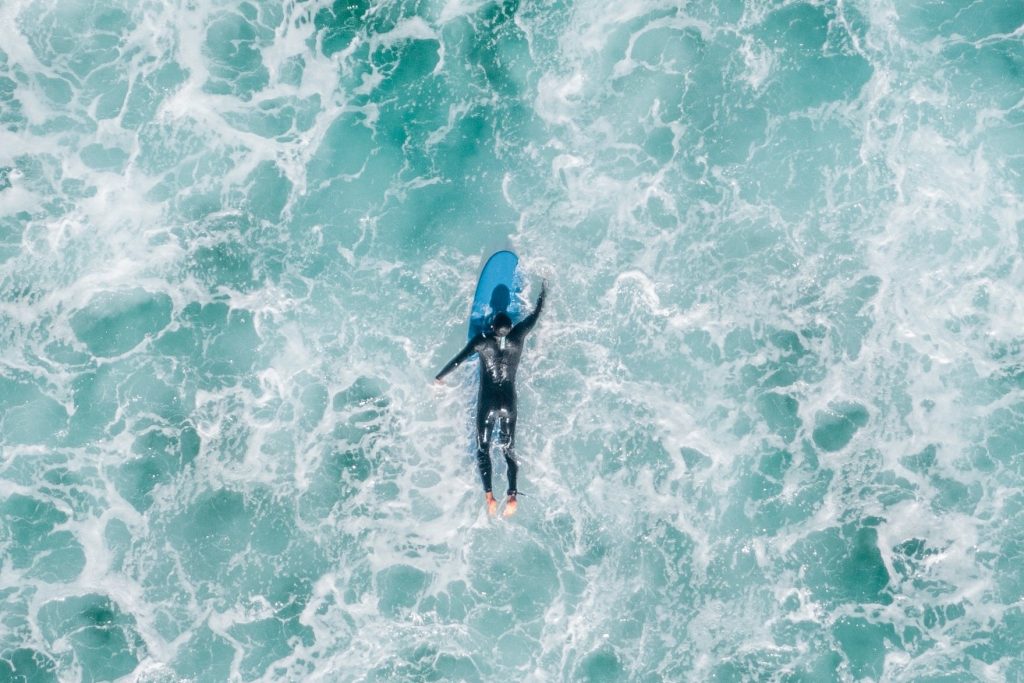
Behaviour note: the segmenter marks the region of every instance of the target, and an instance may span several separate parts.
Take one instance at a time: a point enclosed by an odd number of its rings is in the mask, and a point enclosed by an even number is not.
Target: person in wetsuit
[[[503,311],[495,315],[488,330],[476,335],[436,376],[435,381],[440,383],[444,377],[475,353],[479,355],[481,369],[476,421],[477,439],[477,462],[484,489],[489,515],[496,512],[497,502],[492,493],[490,450],[497,427],[499,442],[503,444],[508,476],[507,504],[503,515],[508,516],[515,513],[517,505],[516,477],[518,468],[514,447],[516,419],[516,402],[515,379],[526,336],[533,328],[542,312],[546,291],[545,282],[532,313],[514,326],[509,316]]]

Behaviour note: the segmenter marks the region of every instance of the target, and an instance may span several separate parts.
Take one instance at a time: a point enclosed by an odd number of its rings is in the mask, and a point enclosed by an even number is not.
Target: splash
[[[9,0],[0,7],[0,645],[0,678],[19,680],[704,680],[1021,679],[1024,372],[1022,326],[1024,15],[1007,3],[627,2],[119,2],[112,0]],[[486,518],[470,452],[471,371],[438,390],[428,380],[461,343],[479,259],[508,243],[521,255],[529,282],[550,281],[550,310],[527,345],[520,376],[521,507],[512,521]]]

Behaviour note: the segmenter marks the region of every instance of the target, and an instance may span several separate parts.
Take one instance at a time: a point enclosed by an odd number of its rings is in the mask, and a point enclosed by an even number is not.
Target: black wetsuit
[[[481,372],[476,421],[477,437],[477,461],[485,492],[492,491],[490,448],[492,444],[496,423],[500,423],[499,436],[504,447],[504,455],[508,470],[508,495],[516,495],[516,478],[518,467],[514,449],[514,438],[517,414],[516,409],[515,377],[526,336],[532,330],[543,308],[545,293],[543,289],[532,313],[517,324],[503,337],[498,336],[493,328],[476,336],[437,374],[436,379],[440,380],[476,352],[479,356]]]

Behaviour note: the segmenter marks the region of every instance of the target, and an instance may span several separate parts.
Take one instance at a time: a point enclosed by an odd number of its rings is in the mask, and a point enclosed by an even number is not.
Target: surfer
[[[515,378],[525,339],[534,326],[542,311],[546,292],[545,281],[533,311],[515,326],[506,312],[500,312],[495,315],[488,329],[472,338],[465,347],[436,375],[435,382],[440,383],[444,377],[475,353],[479,355],[481,369],[476,421],[477,439],[477,462],[484,489],[488,513],[494,515],[497,509],[497,502],[492,493],[490,448],[494,442],[495,430],[504,448],[508,480],[507,501],[503,516],[509,516],[515,513],[517,506],[516,476],[518,468],[514,448],[516,417]]]

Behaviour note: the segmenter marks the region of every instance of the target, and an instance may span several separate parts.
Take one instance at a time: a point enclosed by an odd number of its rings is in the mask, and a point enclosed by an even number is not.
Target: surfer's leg
[[[507,467],[508,485],[507,495],[514,495],[516,492],[516,480],[518,468],[518,463],[515,453],[514,435],[516,420],[514,414],[503,418],[501,422],[500,438],[504,447],[503,451]]]
[[[497,503],[492,492],[492,472],[490,455],[491,433],[494,423],[492,414],[481,407],[478,411],[477,418],[477,451],[476,455],[479,472],[484,489],[489,514],[496,513]]]
[[[515,410],[513,410],[502,419],[501,439],[504,445],[503,451],[507,469],[508,485],[506,506],[503,513],[505,517],[516,513],[517,505],[516,497],[517,493],[516,485],[518,468],[518,463],[515,452],[514,438],[516,422]]]

